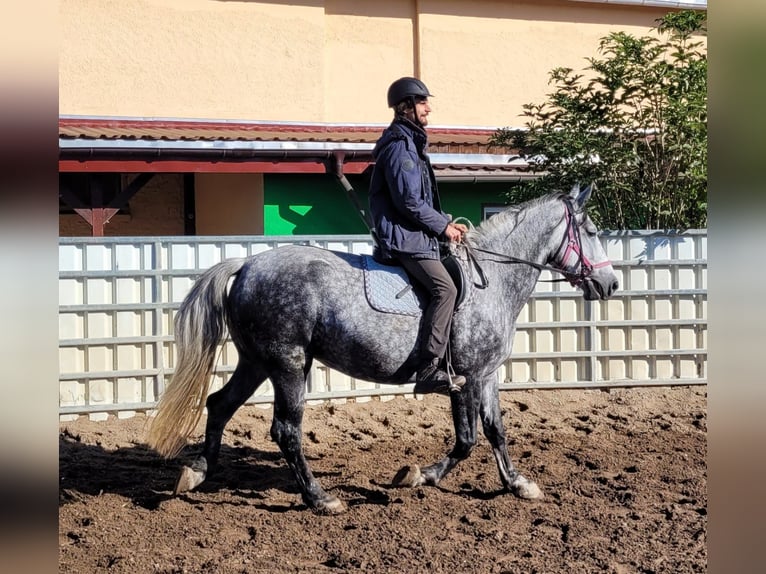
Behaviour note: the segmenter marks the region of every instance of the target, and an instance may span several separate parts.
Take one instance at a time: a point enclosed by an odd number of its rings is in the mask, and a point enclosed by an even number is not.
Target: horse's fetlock
[[[439,477],[434,474],[424,473],[422,476],[422,481],[424,485],[433,486],[437,486],[440,481]]]
[[[196,472],[200,472],[204,474],[208,473],[210,468],[207,460],[204,456],[200,456],[191,463],[190,468]]]

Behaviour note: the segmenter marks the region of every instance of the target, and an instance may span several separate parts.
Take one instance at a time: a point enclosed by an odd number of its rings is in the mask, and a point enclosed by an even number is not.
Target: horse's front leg
[[[429,466],[421,468],[416,465],[406,466],[399,470],[393,480],[394,486],[411,487],[423,485],[436,485],[462,460],[468,457],[476,443],[477,437],[477,426],[480,398],[480,387],[478,381],[469,379],[460,393],[450,393],[453,422],[456,434],[455,446],[445,458]]]
[[[505,488],[521,498],[530,499],[542,498],[543,494],[535,482],[527,479],[517,471],[512,463],[508,452],[505,433],[499,401],[499,394],[498,379],[495,375],[493,380],[483,385],[480,412],[484,433],[492,447],[501,480]]]

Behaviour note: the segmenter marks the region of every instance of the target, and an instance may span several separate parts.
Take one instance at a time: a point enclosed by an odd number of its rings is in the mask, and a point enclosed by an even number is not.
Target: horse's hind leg
[[[298,484],[304,502],[315,512],[323,514],[338,514],[345,510],[343,503],[336,497],[325,492],[314,476],[302,451],[302,420],[304,411],[305,379],[306,368],[300,371],[294,370],[270,374],[275,388],[274,415],[271,430],[271,437],[279,446]]]
[[[264,381],[267,377],[266,372],[241,358],[234,373],[226,385],[208,397],[206,403],[208,413],[203,451],[197,459],[189,466],[183,467],[180,473],[174,490],[175,494],[193,489],[204,481],[208,473],[214,469],[220,452],[222,437],[225,426],[236,412]]]
[[[521,498],[530,499],[542,498],[543,494],[536,483],[526,478],[517,471],[512,463],[508,452],[504,427],[499,402],[499,393],[497,384],[487,384],[484,388],[480,412],[484,433],[492,447],[501,480],[505,488]]]

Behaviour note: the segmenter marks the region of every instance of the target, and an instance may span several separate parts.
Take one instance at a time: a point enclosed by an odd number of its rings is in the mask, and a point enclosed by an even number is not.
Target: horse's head
[[[592,184],[581,190],[579,184],[574,186],[569,194],[564,196],[565,214],[562,222],[563,238],[558,248],[553,252],[549,261],[553,266],[560,270],[571,285],[581,288],[586,300],[607,299],[618,289],[618,281],[613,268],[600,242],[597,229],[583,208],[592,193]]]

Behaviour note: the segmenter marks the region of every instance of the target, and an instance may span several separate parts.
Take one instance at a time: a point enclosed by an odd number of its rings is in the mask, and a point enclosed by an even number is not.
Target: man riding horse
[[[439,238],[459,243],[467,229],[465,225],[453,223],[450,216],[442,211],[435,176],[426,152],[428,115],[431,109],[428,99],[432,95],[421,80],[411,77],[403,77],[392,83],[387,92],[388,106],[394,109],[394,119],[377,142],[372,155],[376,160],[369,191],[370,210],[377,236],[373,256],[381,263],[400,263],[411,277],[427,290],[429,299],[421,325],[420,358],[415,389],[417,393],[452,391],[458,393],[467,380],[461,375],[449,375],[444,362],[458,290],[440,258]]]

